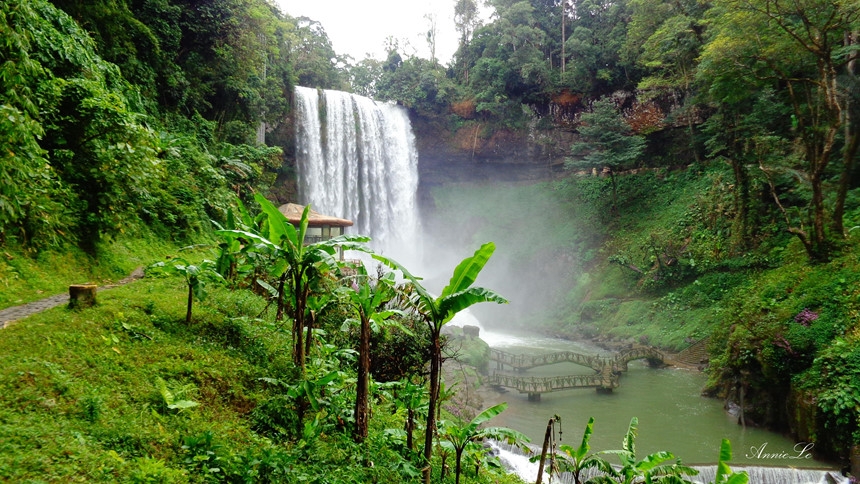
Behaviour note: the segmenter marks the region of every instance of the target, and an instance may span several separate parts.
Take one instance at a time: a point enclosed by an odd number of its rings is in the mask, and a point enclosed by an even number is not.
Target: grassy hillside
[[[209,285],[207,299],[195,303],[192,324],[185,324],[187,285],[182,277],[150,277],[99,293],[96,307],[75,311],[60,306],[17,322],[0,332],[0,480],[11,482],[122,482],[145,483],[226,482],[403,482],[419,473],[405,452],[401,433],[406,416],[391,387],[375,386],[369,438],[359,445],[352,438],[355,373],[350,334],[339,331],[340,323],[319,334],[308,365],[308,381],[321,382],[303,425],[297,420],[296,391],[302,387],[292,363],[290,324],[274,321],[274,308],[262,297],[247,290]],[[166,246],[137,251],[125,264],[108,265],[108,270],[90,262],[88,276],[123,272],[145,258],[144,253],[162,252],[157,259],[180,253],[176,247]],[[42,281],[47,291],[57,288],[73,271],[48,274],[53,266],[30,260],[26,275]],[[517,478],[484,472],[471,482],[517,482]],[[104,248],[105,262],[122,255],[124,245]],[[213,256],[205,249],[182,254],[193,259]],[[403,344],[395,348],[402,357]]]

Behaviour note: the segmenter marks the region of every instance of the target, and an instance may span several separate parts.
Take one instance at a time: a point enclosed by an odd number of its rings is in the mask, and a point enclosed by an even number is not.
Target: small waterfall
[[[823,469],[806,469],[802,468],[730,465],[731,469],[736,472],[745,471],[749,474],[749,484],[848,484],[849,480],[841,475],[836,471]],[[518,448],[507,444],[491,441],[490,446],[508,470],[518,475],[527,482],[535,482],[537,475],[538,464],[530,462],[528,457]],[[694,483],[708,484],[714,482],[716,469],[715,465],[709,466],[690,466],[699,471],[697,476],[683,476],[688,480]],[[545,473],[543,482],[561,484],[574,484],[573,474],[563,474],[550,477]],[[531,445],[532,452],[539,453],[541,448]],[[592,472],[586,472],[585,476],[592,476]]]
[[[387,255],[419,254],[418,240],[419,222],[416,197],[418,182],[417,166],[418,157],[411,125],[405,109],[346,92],[296,87],[296,139],[300,202],[323,214],[350,219],[355,223],[352,232],[372,237],[374,249]]]

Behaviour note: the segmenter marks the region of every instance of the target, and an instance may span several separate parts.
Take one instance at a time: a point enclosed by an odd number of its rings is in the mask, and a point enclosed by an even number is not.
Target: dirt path
[[[33,302],[0,310],[0,329],[7,327],[15,323],[16,321],[63,304],[69,304],[69,294],[60,294]],[[97,288],[98,292],[120,286],[142,278],[144,274],[142,267],[138,267],[127,277],[121,280],[116,283],[107,285]]]

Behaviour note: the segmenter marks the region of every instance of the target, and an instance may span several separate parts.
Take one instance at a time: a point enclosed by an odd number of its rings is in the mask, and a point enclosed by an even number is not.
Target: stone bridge
[[[588,375],[574,375],[547,377],[525,377],[502,374],[494,374],[486,378],[486,383],[493,385],[515,389],[521,393],[527,393],[529,401],[540,401],[540,394],[579,388],[595,388],[600,392],[610,392],[618,386],[619,376],[609,371]]]
[[[490,349],[490,360],[497,362],[497,369],[502,370],[506,365],[520,372],[536,367],[565,362],[569,362],[596,370],[594,375],[573,375],[549,377],[525,377],[496,373],[487,378],[488,384],[515,389],[521,393],[527,393],[530,401],[538,401],[542,393],[579,388],[596,388],[598,392],[609,393],[619,385],[619,374],[628,370],[628,362],[639,359],[647,359],[652,366],[663,364],[665,360],[664,354],[653,347],[642,346],[624,349],[611,356],[586,355],[574,352],[558,352],[540,355],[511,354],[497,349]]]
[[[641,346],[622,350],[611,356],[603,357],[595,355],[589,355],[573,352],[560,352],[538,355],[513,354],[496,349],[490,349],[490,360],[497,362],[497,369],[503,369],[505,365],[510,367],[517,371],[524,371],[531,368],[564,362],[568,362],[593,369],[597,372],[601,372],[608,366],[614,372],[626,371],[630,361],[641,359],[647,359],[653,365],[663,363],[665,359],[664,354],[655,348],[647,346]]]

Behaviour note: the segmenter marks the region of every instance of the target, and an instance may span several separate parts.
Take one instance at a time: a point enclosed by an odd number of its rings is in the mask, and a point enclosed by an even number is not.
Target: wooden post
[[[552,434],[552,428],[555,417],[550,418],[548,423],[543,444],[537,477],[536,484],[541,484],[544,471],[545,460],[547,451],[549,446],[549,442],[551,438]]]
[[[69,285],[69,309],[78,309],[90,307],[96,304],[96,292],[97,286],[94,284],[81,284],[77,285]]]
[[[850,454],[850,471],[851,475],[855,478],[860,478],[860,443],[851,447]]]

